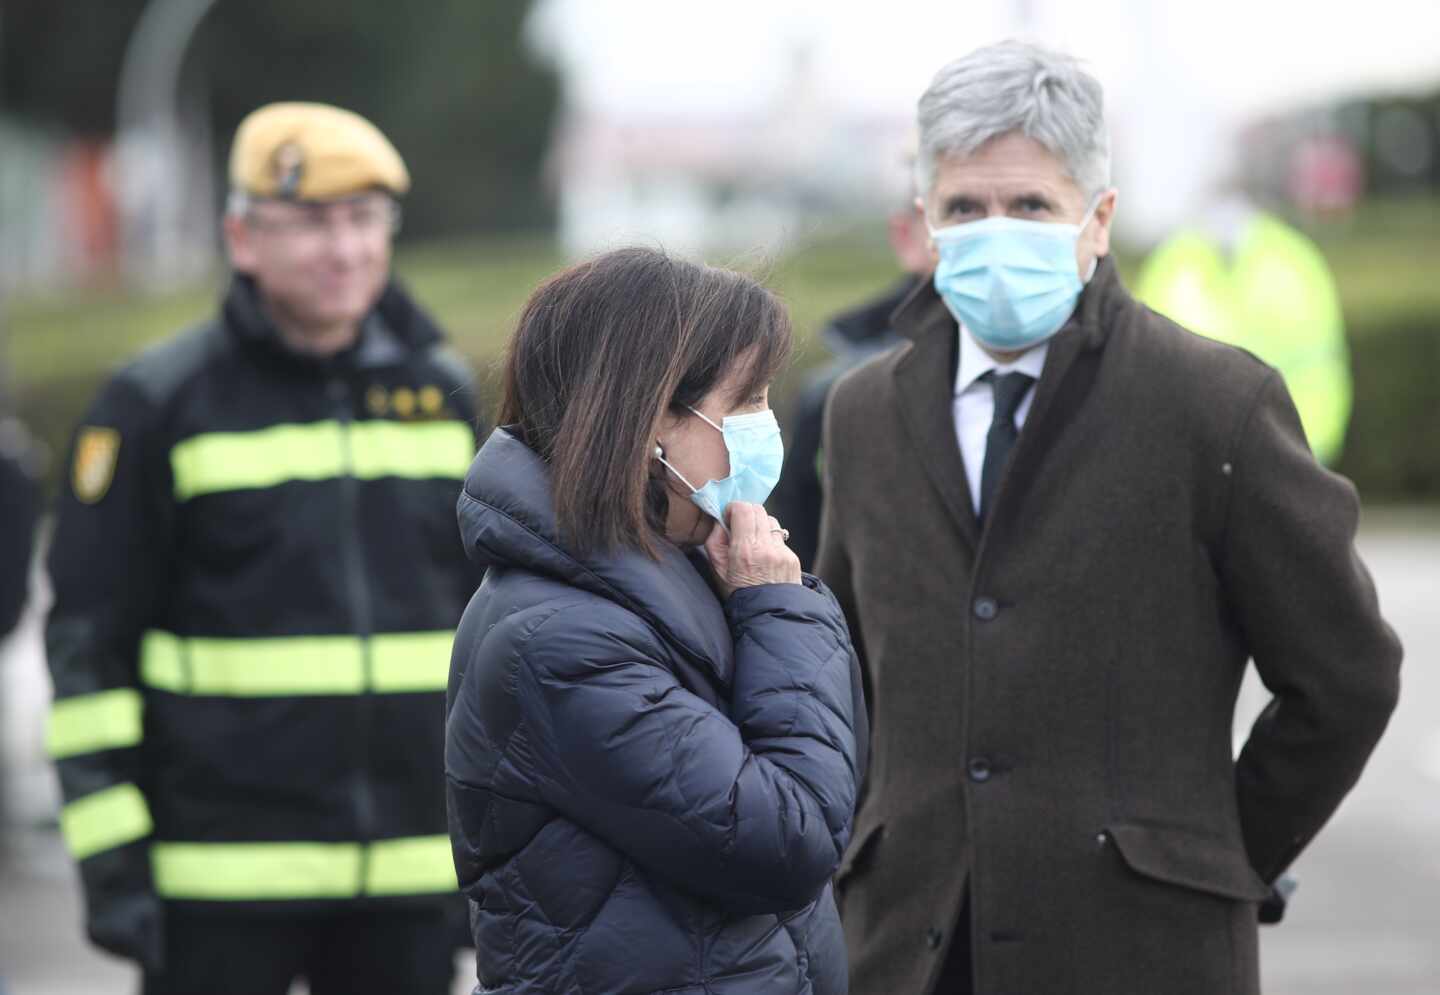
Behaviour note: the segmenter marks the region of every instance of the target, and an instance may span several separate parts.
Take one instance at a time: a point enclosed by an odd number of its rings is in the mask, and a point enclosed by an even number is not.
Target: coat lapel
[[[924,282],[896,311],[892,324],[915,343],[896,366],[897,404],[927,473],[972,551],[978,549],[981,531],[973,507],[953,416],[954,370],[958,328],[929,281]],[[1124,296],[1112,259],[1102,259],[1068,326],[1052,340],[1030,413],[996,492],[997,517],[1014,510],[1058,432],[1075,413],[1095,374],[1093,361],[1080,362],[1085,376],[1071,376],[1082,357],[1089,357],[1104,344],[1105,329]]]
[[[911,326],[914,346],[898,363],[895,372],[898,404],[904,421],[926,473],[972,551],[977,546],[979,530],[953,420],[954,360],[958,332],[955,324],[927,281],[897,312],[896,322],[899,327]],[[927,306],[932,301],[940,307]]]
[[[1040,472],[1046,454],[1051,451],[1060,432],[1076,415],[1095,378],[1097,353],[1104,341],[1106,328],[1113,312],[1119,281],[1112,260],[1103,259],[1068,325],[1052,339],[1032,406],[995,493],[995,516],[987,521],[987,531],[993,531],[996,519],[1007,520],[1017,511],[1031,480]]]

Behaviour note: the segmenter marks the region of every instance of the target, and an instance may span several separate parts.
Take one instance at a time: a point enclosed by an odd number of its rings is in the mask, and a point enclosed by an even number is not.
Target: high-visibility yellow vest
[[[1214,238],[1196,229],[1180,230],[1153,252],[1142,266],[1135,293],[1139,300],[1194,332],[1247,349],[1281,372],[1297,408],[1312,449],[1321,462],[1332,466],[1340,456],[1352,405],[1352,382],[1342,313],[1335,283],[1319,249],[1304,235],[1272,215],[1257,214],[1247,222],[1229,258]]]

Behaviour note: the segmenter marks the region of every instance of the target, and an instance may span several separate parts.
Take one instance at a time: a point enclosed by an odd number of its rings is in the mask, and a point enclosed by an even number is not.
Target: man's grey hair
[[[1110,151],[1101,84],[1071,56],[1028,43],[1008,41],[980,49],[941,68],[918,102],[919,147],[916,162],[916,183],[923,197],[931,192],[938,160],[949,154],[971,155],[989,140],[1016,131],[1034,139],[1055,155],[1089,202],[1110,186]]]

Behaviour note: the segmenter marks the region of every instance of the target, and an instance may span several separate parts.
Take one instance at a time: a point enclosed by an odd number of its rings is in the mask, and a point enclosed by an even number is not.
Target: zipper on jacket
[[[371,732],[373,725],[372,603],[363,553],[363,537],[359,522],[359,482],[355,474],[350,388],[343,379],[331,379],[327,385],[327,392],[334,403],[340,432],[341,464],[339,514],[340,556],[350,608],[352,632],[359,638],[362,653],[363,685],[357,697],[355,763],[352,775],[352,789],[360,854],[358,894],[365,894],[370,860],[370,845],[376,834],[377,810],[371,774]]]

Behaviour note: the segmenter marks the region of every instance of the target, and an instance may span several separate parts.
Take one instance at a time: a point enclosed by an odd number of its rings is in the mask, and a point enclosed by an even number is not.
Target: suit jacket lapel
[[[896,311],[891,324],[914,341],[913,349],[896,364],[897,405],[927,473],[972,551],[978,549],[980,534],[955,429],[953,411],[954,365],[958,328],[929,281],[924,281]],[[1094,354],[1102,347],[1107,327],[1127,300],[1111,258],[1102,259],[1068,326],[1052,340],[1031,409],[996,494],[997,517],[1003,518],[1016,508],[1028,483],[1066,422],[1074,415],[1095,376]],[[1071,376],[1080,359],[1084,376]]]
[[[1103,259],[1068,325],[1052,339],[1031,409],[995,493],[995,515],[986,522],[992,531],[996,519],[1007,519],[1017,513],[1025,492],[1063,428],[1076,415],[1096,376],[1098,352],[1103,345],[1108,322],[1113,319],[1118,293],[1123,296],[1112,260]]]
[[[898,363],[895,372],[898,404],[904,421],[926,473],[972,551],[977,546],[979,530],[953,420],[954,364],[957,328],[945,307],[929,308],[917,316],[911,308],[924,308],[926,295],[917,293],[897,312],[897,322],[912,324],[914,346]],[[932,289],[929,296],[939,303]]]

